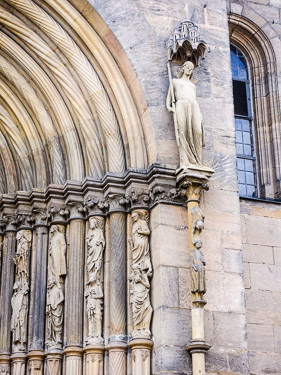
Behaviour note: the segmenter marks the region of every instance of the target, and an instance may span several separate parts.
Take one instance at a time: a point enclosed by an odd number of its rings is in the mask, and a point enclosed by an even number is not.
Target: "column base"
[[[132,375],[150,375],[150,364],[151,350],[153,346],[153,344],[152,340],[148,339],[134,339],[128,344],[131,348],[132,352]]]
[[[126,361],[127,343],[123,341],[111,341],[106,347],[106,348],[109,352],[109,375],[126,375]]]
[[[1,354],[0,357],[0,373],[4,375],[9,375],[10,373],[10,355],[6,354]]]
[[[99,375],[103,375],[103,369],[104,353],[105,349],[104,345],[101,345],[98,344],[94,345],[89,345],[84,348],[85,368],[85,375],[93,375],[91,374]]]
[[[25,375],[26,363],[26,353],[13,353],[11,357],[12,369],[12,374],[15,375]]]
[[[83,359],[83,350],[81,347],[75,346],[68,346],[63,352],[65,356],[65,373],[68,375],[82,375]]]
[[[27,355],[28,361],[28,366],[29,374],[32,375],[43,375],[44,361],[44,353],[43,351],[35,350],[34,351],[30,351]]]
[[[46,353],[46,375],[61,375],[61,371],[62,365],[61,366],[62,360],[62,356],[63,356],[61,351],[57,351],[53,350],[55,351],[50,351]]]

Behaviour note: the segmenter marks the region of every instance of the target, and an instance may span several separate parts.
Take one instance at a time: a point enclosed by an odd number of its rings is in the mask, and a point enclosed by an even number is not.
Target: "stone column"
[[[85,279],[85,341],[86,345],[85,352],[85,370],[86,374],[102,374],[103,368],[104,337],[103,334],[103,312],[104,290],[103,282],[104,266],[104,251],[105,247],[104,226],[105,219],[101,216],[96,215],[89,218],[89,226],[86,238],[86,256]]]
[[[51,225],[49,233],[47,285],[46,312],[46,328],[45,333],[46,361],[46,375],[61,375],[61,369],[63,338],[64,306],[65,296],[65,285],[64,279],[67,272],[66,261],[65,221],[69,211],[62,207],[56,207],[52,206],[50,210],[51,220]]]
[[[200,171],[192,171],[184,170],[179,173],[177,177],[177,181],[180,189],[185,196],[187,201],[188,219],[189,249],[191,281],[191,310],[192,338],[190,344],[186,346],[192,357],[192,365],[193,375],[205,375],[205,353],[210,349],[210,345],[206,344],[204,333],[204,307],[206,303],[204,299],[204,295],[206,291],[205,262],[203,254],[201,250],[202,244],[200,237],[201,232],[204,228],[204,215],[199,206],[201,193],[203,189],[207,189],[207,184],[209,176],[213,173],[211,169],[203,171],[203,167]]]
[[[84,209],[81,203],[75,202],[68,203],[70,213],[68,239],[68,267],[66,283],[65,320],[65,341],[66,349],[64,350],[65,358],[66,374],[71,375],[82,375],[83,355],[82,347],[83,343],[83,307],[84,295],[83,291],[84,287],[84,246],[85,242],[84,233]]]
[[[109,343],[107,346],[109,353],[109,375],[126,375],[126,355],[127,347],[126,324],[126,214],[123,212],[110,212],[110,219],[109,247],[110,255],[110,332]]]
[[[41,210],[34,210],[34,214],[36,219],[33,232],[31,268],[30,301],[29,313],[28,346],[28,366],[30,375],[43,375],[44,344],[45,316],[46,289],[47,287],[47,256],[48,240],[47,217],[46,213]]]
[[[15,265],[15,280],[13,288],[13,295],[11,299],[12,313],[11,321],[12,341],[12,350],[13,354],[11,358],[13,373],[18,375],[25,374],[27,342],[27,325],[28,317],[29,295],[29,275],[30,251],[32,236],[32,231],[25,226],[25,215],[18,215],[18,221],[22,224],[16,235],[17,243],[17,249],[13,261]]]
[[[15,218],[8,216],[4,216],[1,224],[7,225],[4,231],[2,266],[1,283],[0,306],[1,306],[0,313],[0,359],[1,369],[4,369],[8,374],[9,368],[9,359],[11,343],[11,319],[12,313],[11,300],[13,293],[14,271],[14,264],[13,259],[15,255],[16,245],[16,225]]]
[[[130,301],[132,321],[132,333],[131,331],[132,340],[129,344],[132,350],[132,375],[150,375],[150,359],[152,344],[150,327],[152,314],[153,311],[150,300],[150,296],[152,269],[149,240],[150,235],[149,222],[149,212],[145,209],[134,209],[131,214],[131,229],[128,238],[128,242],[130,249],[130,255],[131,263],[129,279]]]

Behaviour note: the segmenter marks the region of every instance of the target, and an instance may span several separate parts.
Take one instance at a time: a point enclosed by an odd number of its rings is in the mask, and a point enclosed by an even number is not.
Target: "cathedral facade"
[[[206,375],[268,375],[281,373],[281,189],[281,128],[280,105],[281,75],[281,0],[265,0],[0,0],[0,373],[16,375]]]

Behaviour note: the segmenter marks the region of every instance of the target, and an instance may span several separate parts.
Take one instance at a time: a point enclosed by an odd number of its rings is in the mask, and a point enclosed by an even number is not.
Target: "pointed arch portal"
[[[44,2],[33,0],[9,0],[0,4],[0,50],[0,193],[13,193],[19,190],[30,190],[34,188],[45,188],[51,183],[62,185],[68,180],[82,181],[86,176],[101,178],[108,172],[123,173],[127,168],[147,169],[149,157],[146,150],[145,132],[136,104],[125,79],[114,57],[93,27],[69,1],[48,0]]]

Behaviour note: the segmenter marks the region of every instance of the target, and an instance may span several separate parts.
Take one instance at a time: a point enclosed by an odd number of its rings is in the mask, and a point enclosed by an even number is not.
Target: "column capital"
[[[211,347],[211,345],[210,345],[203,340],[198,340],[194,339],[196,340],[191,340],[190,344],[187,345],[186,348],[191,354],[196,353],[206,353]]]
[[[105,346],[103,345],[95,344],[97,345],[89,345],[84,348],[84,352],[87,354],[103,354],[105,350]]]

